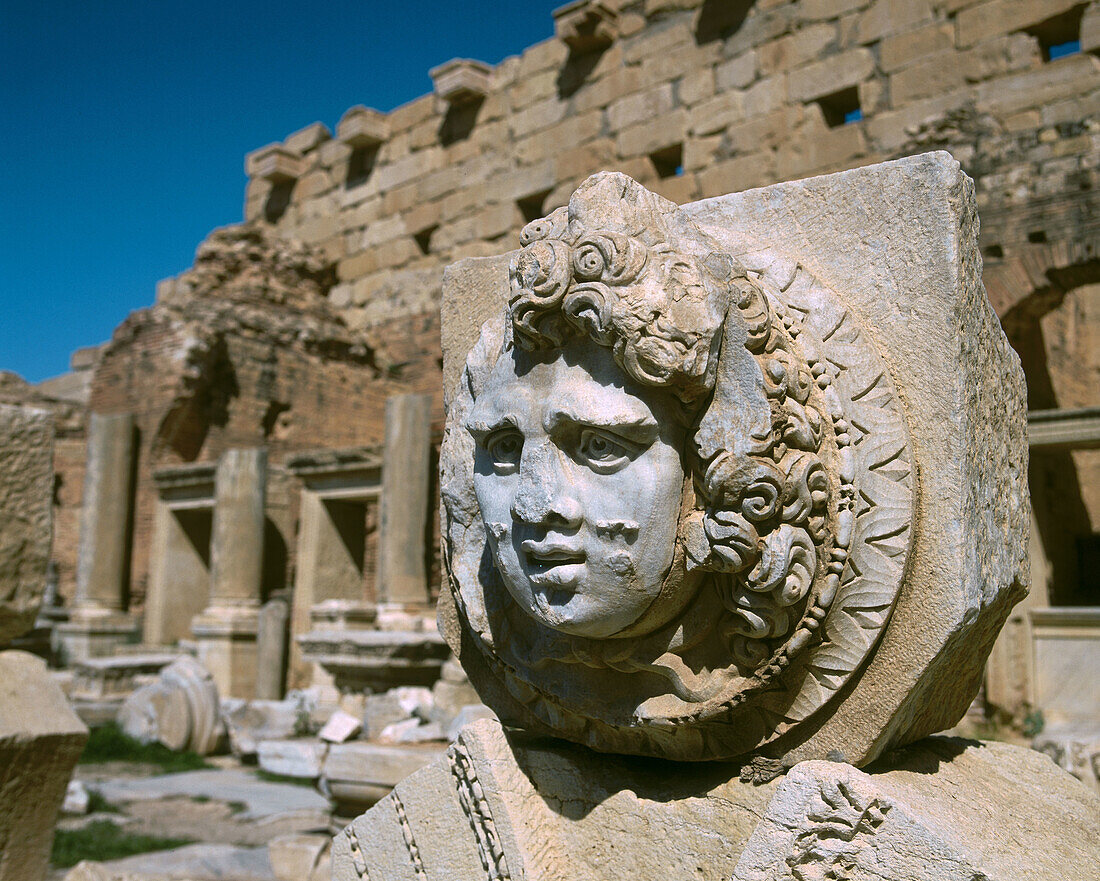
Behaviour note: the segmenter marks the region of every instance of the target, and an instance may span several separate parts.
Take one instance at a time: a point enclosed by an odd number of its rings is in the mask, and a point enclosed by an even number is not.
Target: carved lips
[[[555,541],[542,541],[526,540],[521,543],[521,548],[528,571],[528,577],[532,584],[540,588],[555,588],[559,590],[575,587],[583,575],[587,556],[585,552]]]

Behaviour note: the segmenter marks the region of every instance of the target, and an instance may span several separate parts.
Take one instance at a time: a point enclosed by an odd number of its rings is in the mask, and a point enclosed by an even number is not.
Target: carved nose
[[[564,471],[559,456],[550,443],[525,446],[521,459],[518,484],[511,508],[512,515],[516,520],[531,524],[553,524],[574,527],[581,525],[582,512],[579,504],[573,495],[571,477]]]

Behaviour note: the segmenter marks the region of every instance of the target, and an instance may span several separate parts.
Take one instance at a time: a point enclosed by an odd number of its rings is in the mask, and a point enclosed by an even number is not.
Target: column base
[[[225,607],[211,606],[193,619],[191,627],[197,646],[198,660],[209,670],[218,689],[219,697],[253,699],[255,695],[258,666],[258,649],[259,609],[255,607]]]
[[[77,606],[72,612],[68,621],[57,626],[56,636],[60,661],[66,664],[76,661],[113,656],[118,646],[138,643],[140,639],[141,622],[128,613],[94,606]]]

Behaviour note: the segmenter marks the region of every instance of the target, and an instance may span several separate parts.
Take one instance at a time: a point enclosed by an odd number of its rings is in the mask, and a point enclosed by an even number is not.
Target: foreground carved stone
[[[88,737],[87,729],[70,707],[59,686],[49,677],[44,660],[20,651],[0,652],[0,881],[41,881],[46,873],[55,820],[65,796],[70,775]]]
[[[475,338],[471,319],[443,339],[450,407],[441,460],[449,591],[441,610],[442,629],[485,701],[509,724],[561,736],[601,750],[695,760],[760,754],[789,763],[839,750],[855,764],[957,722],[976,693],[985,656],[1010,607],[1023,596],[1028,515],[1023,375],[983,294],[971,182],[945,153],[677,207],[618,174],[594,175],[575,193],[568,207],[528,226],[511,261],[469,261],[450,273],[445,292],[445,329],[452,314],[474,315],[486,322]]]
[[[0,405],[0,564],[0,646],[33,627],[46,585],[46,570],[49,557],[51,526],[53,423],[49,412],[32,408]]]
[[[445,282],[443,318],[447,424],[440,456],[445,568],[439,627],[482,698],[514,736],[491,719],[466,726],[445,760],[417,772],[348,828],[333,846],[335,879],[734,879],[1091,878],[1100,855],[1100,800],[1042,756],[1018,748],[922,738],[958,723],[977,692],[986,655],[1010,608],[1026,594],[1027,495],[1024,378],[982,289],[972,184],[949,155],[938,153],[677,207],[620,174],[598,174],[581,185],[566,207],[524,228],[518,253],[452,266]]]
[[[418,878],[481,881],[488,879],[631,879],[659,881],[689,877],[751,881],[839,878],[1008,881],[1019,878],[1093,879],[1100,814],[1092,794],[1038,752],[1002,744],[936,737],[892,753],[865,773],[845,764],[821,761],[802,762],[783,779],[758,786],[730,776],[730,765],[710,763],[674,766],[628,757],[602,756],[564,744],[507,739],[498,724],[488,719],[466,727],[445,758],[414,774],[338,836],[333,845],[334,881]]]

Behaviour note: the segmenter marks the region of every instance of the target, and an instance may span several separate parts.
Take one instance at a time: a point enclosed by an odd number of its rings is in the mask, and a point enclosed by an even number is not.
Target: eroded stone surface
[[[971,183],[946,153],[906,160],[678,208],[621,175],[596,175],[575,192],[568,208],[527,226],[505,274],[499,261],[469,262],[448,274],[443,315],[464,315],[457,334],[444,336],[445,374],[465,360],[464,377],[448,389],[449,413],[441,463],[451,595],[441,608],[443,630],[485,700],[507,722],[613,751],[689,759],[730,758],[755,752],[788,763],[837,749],[855,763],[956,722],[975,694],[986,652],[1009,607],[1023,595],[1027,509],[1022,375],[981,289]],[[870,191],[893,193],[892,199],[865,200]]]
[[[1010,881],[1017,878],[1093,879],[1100,854],[1100,799],[1036,752],[1003,744],[933,737],[885,758],[869,775],[848,765],[817,761],[800,763],[786,776],[753,833],[732,877],[736,881],[794,881],[806,878],[859,877],[893,879],[921,878],[930,881]]]
[[[46,584],[46,572],[50,549],[51,523],[51,502],[53,494],[53,422],[48,412],[27,407],[0,405],[0,522],[4,523],[0,531],[0,646],[33,627]]]
[[[182,656],[162,670],[157,680],[136,690],[126,698],[118,712],[118,724],[128,735],[142,742],[159,742],[174,750],[191,750],[203,756],[213,752],[225,729],[220,716],[218,691],[210,673],[194,657]]]
[[[926,879],[1010,881],[1019,877],[1090,879],[1099,856],[1100,800],[1040,754],[1016,746],[935,737],[889,754],[864,772],[842,763],[811,761],[797,764],[783,779],[760,785],[738,779],[734,767],[716,762],[674,766],[633,757],[602,756],[568,744],[507,738],[497,722],[481,721],[465,728],[445,759],[417,772],[337,837],[333,847],[334,881],[408,878],[487,879],[626,878],[657,881],[690,877],[760,881],[816,878]]]
[[[70,775],[87,739],[87,729],[72,710],[60,689],[50,678],[44,661],[24,651],[0,652],[0,881],[38,881],[45,877],[56,816],[64,800]]]

